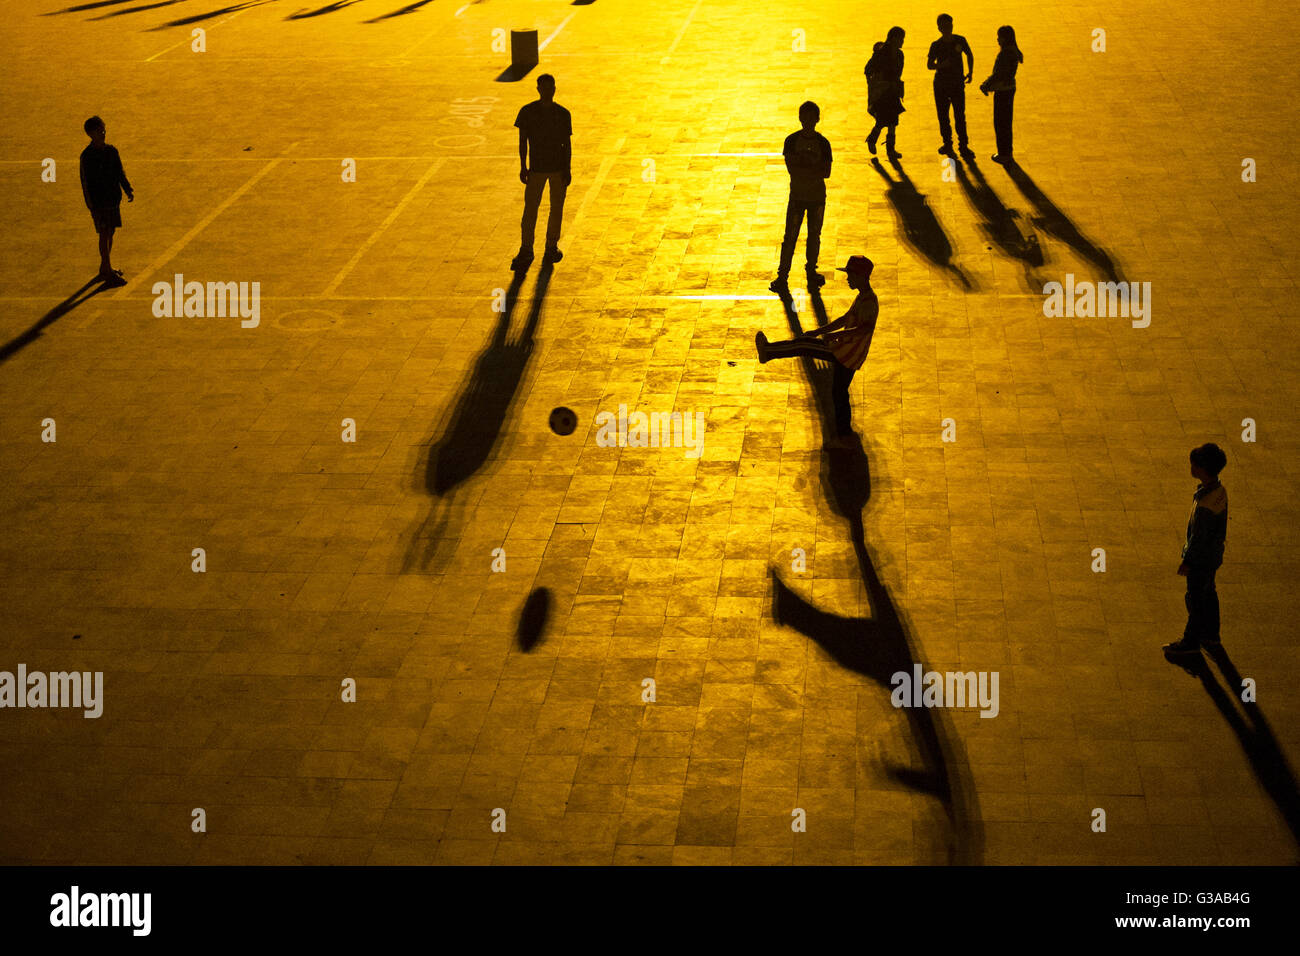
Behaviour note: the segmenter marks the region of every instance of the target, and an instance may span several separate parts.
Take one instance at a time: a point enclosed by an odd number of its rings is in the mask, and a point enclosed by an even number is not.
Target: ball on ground
[[[552,431],[561,436],[566,436],[573,433],[577,425],[577,416],[572,410],[566,407],[557,407],[550,413],[549,424]]]

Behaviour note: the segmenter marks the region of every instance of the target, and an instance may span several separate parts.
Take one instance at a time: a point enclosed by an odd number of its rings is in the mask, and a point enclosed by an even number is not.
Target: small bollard
[[[538,31],[534,30],[511,30],[511,52],[512,58],[511,65],[518,72],[524,72],[539,63]]]

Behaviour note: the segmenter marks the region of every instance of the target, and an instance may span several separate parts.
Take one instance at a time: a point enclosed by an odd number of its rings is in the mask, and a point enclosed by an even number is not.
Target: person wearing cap
[[[849,287],[859,292],[848,311],[840,318],[822,327],[791,340],[772,343],[761,330],[755,337],[760,364],[779,358],[809,357],[830,361],[833,373],[832,394],[838,435],[836,444],[843,444],[852,434],[849,388],[854,375],[866,360],[878,319],[879,307],[878,299],[869,282],[874,265],[866,256],[851,256],[845,267],[836,270],[845,272]]]

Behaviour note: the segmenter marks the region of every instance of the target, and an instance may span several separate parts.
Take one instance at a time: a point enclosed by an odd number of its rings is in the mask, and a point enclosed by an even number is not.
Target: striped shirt
[[[866,360],[876,326],[879,310],[878,298],[870,288],[862,289],[845,316],[846,323],[844,328],[826,336],[826,341],[839,363],[851,370],[858,370]]]

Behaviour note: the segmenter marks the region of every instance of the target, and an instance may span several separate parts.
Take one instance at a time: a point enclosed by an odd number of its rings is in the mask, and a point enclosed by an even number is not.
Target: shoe
[[[1188,644],[1183,640],[1166,644],[1162,646],[1163,653],[1174,655],[1181,655],[1196,654],[1200,652],[1200,647]]]
[[[887,156],[890,160],[894,160],[902,158],[902,154],[891,148],[887,149]]]
[[[807,276],[809,288],[816,288],[818,289],[825,285],[826,278],[818,272],[809,272]]]
[[[532,250],[521,250],[511,262],[511,270],[517,272],[525,270],[529,267],[534,260],[534,256]]]
[[[555,263],[563,260],[563,253],[556,247],[550,247],[545,251],[543,259],[544,263]]]
[[[974,151],[964,144],[959,149],[960,155],[965,159],[970,160],[974,159],[976,155]]]
[[[877,147],[876,142],[869,137],[868,136],[866,140],[870,153],[874,156],[877,152]]]
[[[938,148],[937,152],[942,155],[953,156],[954,154],[951,144],[945,144]]]
[[[787,280],[783,277],[779,277],[770,283],[769,290],[784,298],[790,297],[790,292]]]
[[[1014,164],[1014,159],[1011,155],[1003,156],[999,154],[991,156],[992,161],[1004,165],[1010,165]]]
[[[760,331],[756,333],[755,342],[760,364],[765,364],[769,359],[767,354],[768,340],[764,332]]]

